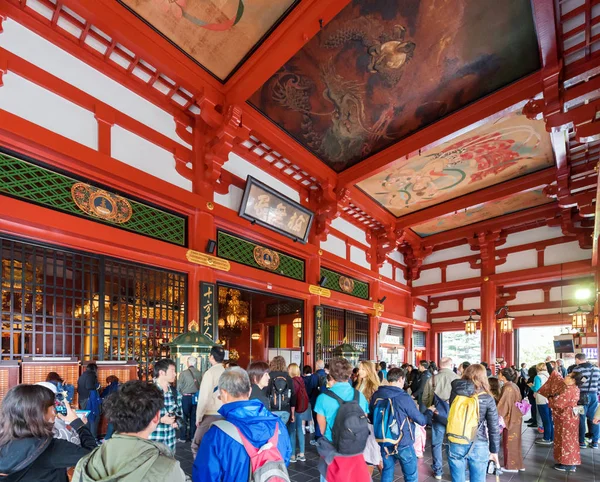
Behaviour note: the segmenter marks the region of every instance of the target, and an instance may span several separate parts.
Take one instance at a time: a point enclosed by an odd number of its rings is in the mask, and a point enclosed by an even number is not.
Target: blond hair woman
[[[380,384],[379,378],[376,371],[374,363],[369,361],[360,361],[358,369],[358,375],[356,388],[362,393],[369,402],[375,392],[379,388]]]

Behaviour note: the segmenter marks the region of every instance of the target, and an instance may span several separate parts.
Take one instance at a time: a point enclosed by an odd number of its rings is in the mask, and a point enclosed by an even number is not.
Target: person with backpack
[[[296,395],[294,389],[293,382],[287,371],[287,367],[285,359],[281,356],[275,356],[270,363],[269,384],[267,390],[267,394],[271,412],[281,418],[284,424],[295,423],[295,417]]]
[[[164,403],[163,391],[154,384],[133,379],[123,384],[106,400],[104,409],[107,417],[115,426],[116,434],[78,462],[72,480],[76,482],[102,482],[127,480],[133,482],[185,482],[186,478],[180,464],[164,444],[148,440],[149,436],[159,424]]]
[[[423,402],[424,406],[429,407],[434,406],[436,410],[446,416],[449,410],[449,401],[452,389],[452,382],[458,378],[458,375],[453,372],[451,368],[453,360],[449,357],[445,357],[440,360],[440,371],[430,379],[426,385],[423,396]],[[437,416],[432,416],[431,426],[432,468],[435,480],[441,480],[443,472],[442,468],[443,464],[442,448],[446,430],[445,424],[441,423]]]
[[[419,409],[422,413],[425,413],[427,407],[423,402],[423,396],[425,388],[427,384],[432,376],[432,374],[429,368],[429,363],[425,360],[420,360],[418,368],[417,388],[413,391],[412,395],[418,403]]]
[[[446,422],[446,431],[448,443],[448,462],[452,482],[465,482],[468,467],[470,482],[485,482],[488,462],[493,461],[496,467],[500,468],[498,456],[500,441],[498,414],[495,402],[489,391],[489,387],[486,369],[482,364],[473,364],[465,369],[461,378],[452,382],[452,391],[450,399],[450,410]],[[442,414],[438,414],[439,419],[444,422]]]
[[[356,482],[370,482],[371,478],[363,454],[370,434],[368,418],[369,407],[366,398],[348,383],[352,370],[352,366],[349,361],[344,358],[334,358],[329,365],[329,374],[332,380],[332,386],[318,397],[315,408],[317,415],[317,421],[323,436],[319,439],[317,447],[321,458],[319,462],[319,471],[321,475],[321,481],[334,482],[345,482],[349,480]]]
[[[281,419],[273,414],[258,400],[248,400],[251,389],[250,380],[246,371],[239,367],[235,367],[223,372],[218,381],[219,394],[224,405],[218,410],[223,419],[214,421],[204,437],[193,464],[192,475],[193,482],[230,482],[236,481],[266,482],[290,482],[287,470],[291,454],[290,440],[287,429]]]
[[[176,379],[176,366],[174,361],[170,359],[161,359],[154,364],[154,382],[164,395],[164,405],[160,413],[159,423],[149,437],[150,440],[164,443],[174,454],[176,450],[176,431],[178,427],[177,419],[182,419],[183,415],[182,406],[182,398],[173,385]]]
[[[414,447],[415,435],[415,422],[421,425],[426,425],[428,419],[417,408],[413,400],[403,389],[406,378],[407,372],[400,368],[389,369],[387,376],[388,385],[382,385],[373,395],[369,408],[373,422],[375,438],[379,444],[383,461],[382,482],[390,482],[394,480],[394,469],[396,461],[400,464],[404,477],[405,482],[416,482],[418,478],[418,471],[417,458]]]
[[[252,388],[249,400],[258,400],[262,402],[267,409],[271,406],[265,391],[268,386],[270,378],[269,375],[269,364],[264,361],[253,361],[249,366],[247,372],[250,379]]]
[[[292,455],[290,461],[295,464],[296,460],[306,462],[305,451],[305,440],[306,426],[312,418],[312,411],[310,405],[309,398],[305,388],[304,382],[300,374],[299,366],[295,363],[291,363],[288,367],[288,372],[292,379],[294,391],[296,395],[295,416],[295,421],[288,425],[289,433],[291,439]],[[298,441],[299,454],[296,458],[296,437]]]

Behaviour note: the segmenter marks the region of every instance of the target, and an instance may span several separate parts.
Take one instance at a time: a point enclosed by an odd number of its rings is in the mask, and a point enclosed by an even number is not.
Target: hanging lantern
[[[504,309],[505,313],[505,316],[497,319],[497,323],[499,324],[499,330],[501,334],[513,333],[514,329],[513,326],[513,322],[515,318],[510,316],[508,306],[501,307],[496,313],[497,317]]]
[[[468,316],[470,317],[465,321],[465,332],[467,335],[471,335],[476,334],[477,330],[477,320],[473,319],[472,316]]]
[[[256,332],[251,335],[252,340],[259,340],[260,338],[260,333]]]
[[[298,329],[302,327],[302,320],[299,316],[295,318],[292,323],[293,323],[294,328],[298,328]]]
[[[480,313],[476,310],[473,309],[469,310],[469,317],[468,319],[464,321],[465,325],[465,333],[468,335],[472,335],[477,333],[477,326],[478,320],[474,319],[472,315],[475,314],[480,315]]]
[[[575,312],[569,315],[573,317],[572,320],[572,328],[583,333],[587,326],[587,316],[589,312],[583,310],[579,307]]]
[[[297,331],[297,337],[300,338],[301,338],[302,333],[300,329]]]

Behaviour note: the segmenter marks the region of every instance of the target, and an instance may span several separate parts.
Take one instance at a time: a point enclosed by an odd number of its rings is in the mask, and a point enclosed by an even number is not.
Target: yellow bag
[[[478,398],[479,394],[476,394],[470,397],[464,396],[458,396],[454,399],[449,411],[447,427],[446,429],[448,440],[453,443],[466,445],[472,443],[476,438],[479,425],[479,402]]]

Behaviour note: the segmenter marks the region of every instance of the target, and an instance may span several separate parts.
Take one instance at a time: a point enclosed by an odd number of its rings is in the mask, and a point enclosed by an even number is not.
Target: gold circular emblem
[[[72,198],[77,206],[88,215],[119,224],[127,223],[132,215],[132,208],[130,202],[121,196],[117,195],[87,184],[79,182],[74,184],[71,189]]]
[[[269,270],[274,271],[278,269],[280,264],[280,259],[279,254],[269,249],[265,248],[261,246],[256,246],[253,251],[254,258],[257,264],[262,267]]]
[[[347,293],[352,293],[354,290],[354,284],[355,286],[354,280],[344,276],[340,276],[339,281],[339,285],[341,290]]]
[[[207,202],[207,209],[212,210],[210,211],[214,210],[214,204],[211,202]]]

